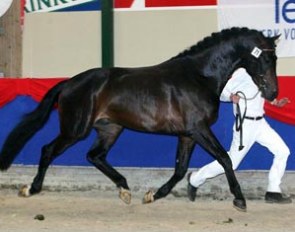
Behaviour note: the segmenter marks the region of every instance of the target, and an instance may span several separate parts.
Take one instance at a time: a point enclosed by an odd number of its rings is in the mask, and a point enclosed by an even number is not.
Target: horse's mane
[[[219,32],[212,33],[211,36],[206,37],[202,40],[200,41],[196,44],[187,49],[175,56],[171,58],[171,60],[196,54],[197,53],[205,50],[213,46],[214,45],[219,44],[232,38],[237,38],[238,36],[245,35],[261,34],[263,36],[262,32],[256,31],[258,30],[251,29],[244,27],[241,28],[237,27],[233,27],[229,29],[225,29]]]

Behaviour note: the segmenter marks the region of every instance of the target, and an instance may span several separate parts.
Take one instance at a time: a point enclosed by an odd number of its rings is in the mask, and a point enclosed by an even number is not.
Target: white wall
[[[23,36],[23,77],[65,77],[74,75],[84,70],[101,65],[101,38],[100,33],[101,29],[100,18],[100,13],[96,12],[73,12],[69,13],[42,13],[26,14]]]
[[[199,40],[215,31],[217,27],[216,16],[215,11],[211,10],[184,10],[170,11],[166,10],[164,11],[149,11],[127,12],[117,12],[115,15],[115,64],[119,66],[142,66],[159,63],[175,55],[198,42]],[[204,23],[205,21],[209,23]]]
[[[23,76],[28,77],[59,77],[72,76],[89,68],[101,66],[101,27],[100,12],[69,12],[65,13],[44,13],[26,14],[23,38]],[[213,32],[217,31],[217,14],[216,9],[196,9],[192,10],[168,10],[146,11],[115,11],[115,65],[129,67],[145,66],[159,63],[177,54]],[[282,75],[295,76],[295,58],[280,58],[278,61],[278,74]]]

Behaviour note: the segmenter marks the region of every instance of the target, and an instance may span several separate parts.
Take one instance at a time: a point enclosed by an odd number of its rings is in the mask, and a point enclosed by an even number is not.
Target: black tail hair
[[[28,140],[39,130],[41,129],[48,119],[54,105],[57,101],[59,95],[63,88],[66,81],[62,81],[49,90],[35,110],[25,116],[10,133],[7,138],[4,144],[0,153],[0,170],[3,171],[8,169],[11,165]]]

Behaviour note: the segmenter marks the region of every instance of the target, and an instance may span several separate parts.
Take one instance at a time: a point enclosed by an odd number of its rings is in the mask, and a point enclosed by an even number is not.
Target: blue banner
[[[141,133],[125,129],[111,150],[107,158],[110,163],[117,167],[148,167],[167,168],[174,167],[177,147],[177,136],[172,136]],[[57,110],[53,110],[49,120],[41,130],[37,132],[34,136],[25,146],[14,163],[28,165],[38,165],[42,147],[52,141],[59,134],[59,123]],[[23,116],[33,110],[38,105],[32,98],[25,96],[20,96],[0,109],[0,139],[0,149],[4,142],[4,140],[10,132],[16,125]],[[79,166],[86,166],[90,165],[86,159],[86,155],[96,138],[96,134],[94,130],[88,137],[68,149],[54,161],[54,165]],[[230,145],[232,137],[232,131],[234,120],[231,103],[222,103],[219,113],[219,118],[212,128],[215,134],[225,148],[228,149]],[[274,156],[264,147],[256,143],[250,150],[241,164],[238,169],[241,170],[269,170]],[[291,153],[287,166],[287,170],[295,170],[295,149],[293,144],[295,139],[294,126],[289,125],[278,121],[267,118],[267,120],[273,128],[279,133],[290,149]],[[214,159],[198,145],[196,147],[189,167],[201,167]]]

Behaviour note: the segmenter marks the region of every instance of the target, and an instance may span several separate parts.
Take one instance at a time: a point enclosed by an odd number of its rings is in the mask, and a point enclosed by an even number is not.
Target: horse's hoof
[[[119,196],[121,200],[127,204],[130,204],[131,202],[131,194],[129,190],[122,188],[120,188]]]
[[[247,211],[246,201],[241,199],[234,199],[233,203],[234,209],[235,207],[238,211],[245,212]]]
[[[143,199],[143,203],[145,204],[154,202],[154,192],[151,190],[149,190],[145,195]]]
[[[31,186],[29,185],[25,185],[21,187],[19,191],[18,196],[23,197],[29,197],[31,196],[30,191]]]

